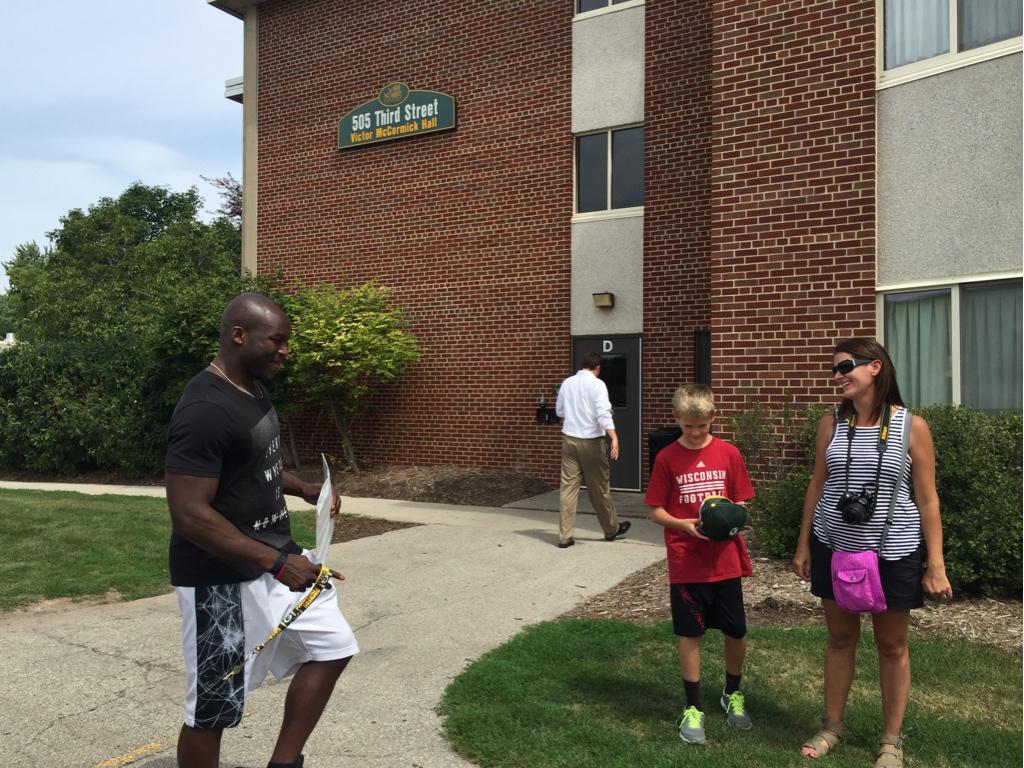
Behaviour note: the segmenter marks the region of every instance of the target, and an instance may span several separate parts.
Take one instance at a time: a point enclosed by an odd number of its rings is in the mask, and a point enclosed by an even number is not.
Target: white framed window
[[[1022,335],[1022,279],[1017,277],[997,280],[964,280],[957,283],[878,291],[879,334],[894,363],[903,399],[911,406],[952,403],[992,412],[1022,409],[1024,342]]]
[[[577,135],[575,139],[575,211],[577,215],[591,214],[598,217],[613,212],[635,214],[642,213],[643,195],[644,129],[642,125]]]
[[[877,56],[878,88],[895,85],[1022,50],[1022,6],[1020,0],[876,0]]]
[[[600,13],[614,10],[618,10],[622,7],[630,7],[644,4],[645,0],[575,0],[575,12],[577,16],[585,14],[590,15],[596,15]]]

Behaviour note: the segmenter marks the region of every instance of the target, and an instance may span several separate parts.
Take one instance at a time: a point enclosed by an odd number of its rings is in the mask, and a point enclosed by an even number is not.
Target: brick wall
[[[537,399],[571,370],[569,307],[573,145],[570,125],[572,2],[456,4],[435,0],[361,6],[335,0],[269,1],[260,5],[260,163],[258,241],[261,272],[281,269],[289,280],[350,286],[373,278],[392,289],[396,303],[406,308],[426,353],[402,381],[389,387],[356,429],[357,451],[370,461],[512,467],[557,481],[559,430],[532,422]],[[755,399],[777,405],[787,393],[799,404],[837,398],[826,374],[830,348],[839,337],[874,333],[874,102],[874,5],[871,0],[703,1],[646,4],[643,431],[671,424],[670,394],[693,375],[693,330],[712,328],[713,383],[725,418]],[[393,80],[452,94],[458,102],[458,130],[344,151],[335,150],[338,119]],[[302,452],[339,449],[326,420],[307,419],[299,430]]]
[[[258,254],[261,273],[281,268],[286,277],[307,284],[332,283],[343,288],[373,279],[392,289],[395,302],[406,309],[425,354],[401,382],[389,387],[374,410],[356,424],[355,444],[361,458],[405,464],[450,464],[518,468],[555,482],[558,475],[559,431],[533,423],[537,400],[569,372],[570,217],[572,213],[571,54],[572,2],[520,2],[455,3],[439,0],[362,4],[333,0],[260,4]],[[392,81],[447,93],[457,100],[458,130],[343,151],[335,149],[338,119]],[[339,449],[324,419],[301,423],[300,452]]]
[[[647,60],[645,83],[645,144],[643,402],[643,431],[675,424],[671,409],[671,396],[679,385],[693,380],[693,331],[710,327],[709,299],[711,288],[711,57],[712,5],[710,0],[688,3],[653,2],[646,5],[645,55]],[[644,477],[647,465],[645,436]]]
[[[762,0],[758,2],[714,0],[712,97],[711,312],[714,384],[721,408],[727,415],[751,400],[779,403],[787,392],[799,403],[839,400],[827,372],[833,343],[844,337],[875,334],[875,98],[874,81],[875,25],[873,0]]]

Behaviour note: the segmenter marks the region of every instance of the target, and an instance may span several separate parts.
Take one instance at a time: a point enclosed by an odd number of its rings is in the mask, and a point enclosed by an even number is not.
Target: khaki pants
[[[588,487],[588,493],[604,533],[609,536],[618,532],[618,517],[610,492],[610,477],[608,453],[604,437],[584,439],[563,435],[561,462],[559,542],[563,543],[574,537],[574,531],[578,497],[581,485],[585,481]]]

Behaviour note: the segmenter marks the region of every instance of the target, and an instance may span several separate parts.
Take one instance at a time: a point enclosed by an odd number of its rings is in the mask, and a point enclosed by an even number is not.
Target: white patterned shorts
[[[285,614],[305,594],[291,591],[267,573],[255,580],[234,584],[176,588],[182,620],[182,636],[186,676],[185,725],[199,729],[218,729],[237,726],[242,716],[246,692],[257,689],[270,671],[279,679],[292,675],[306,662],[342,659],[358,653],[358,646],[352,630],[339,608],[337,590],[332,588],[321,593],[311,605],[245,666],[244,673],[223,679],[259,643],[263,642]]]

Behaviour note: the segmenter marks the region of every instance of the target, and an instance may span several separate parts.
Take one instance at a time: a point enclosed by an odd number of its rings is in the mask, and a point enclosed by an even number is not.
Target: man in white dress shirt
[[[574,530],[578,496],[582,482],[586,481],[589,496],[607,540],[612,541],[626,532],[631,524],[627,521],[620,524],[610,491],[609,455],[613,461],[619,456],[618,436],[614,426],[610,401],[605,383],[599,378],[601,359],[597,353],[590,353],[583,358],[580,370],[561,384],[556,403],[556,413],[563,421],[562,429],[563,439],[561,458],[559,548],[574,546]],[[611,439],[610,451],[606,451],[605,435]]]

